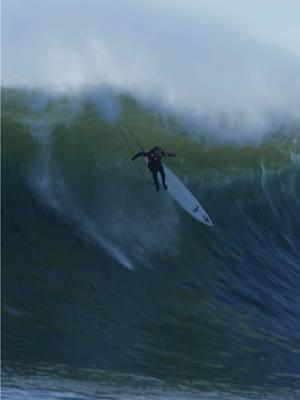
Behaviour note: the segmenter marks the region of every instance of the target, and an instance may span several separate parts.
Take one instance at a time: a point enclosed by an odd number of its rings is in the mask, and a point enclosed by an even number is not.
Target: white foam
[[[280,127],[288,122],[295,125],[300,124],[300,66],[297,52],[293,55],[289,46],[291,39],[288,35],[280,41],[280,48],[275,48],[276,40],[270,43],[267,25],[265,36],[249,23],[243,29],[241,23],[238,28],[229,16],[230,4],[217,13],[214,6],[200,6],[197,2],[167,1],[163,2],[109,1],[104,0],[100,2],[91,0],[84,4],[79,1],[54,0],[49,2],[11,0],[4,3],[3,66],[3,85],[45,87],[51,91],[76,93],[89,91],[94,101],[112,118],[117,115],[117,106],[112,103],[107,93],[128,93],[148,105],[152,105],[157,112],[175,113],[195,128],[188,132],[196,139],[205,132],[209,135],[213,134],[222,141],[241,142],[247,141],[258,142],[271,130]],[[266,14],[265,24],[276,17],[280,22],[280,15],[272,5]],[[232,4],[232,13],[246,19],[233,0],[229,0]],[[290,10],[290,16],[297,15],[295,11],[289,1],[285,1],[283,10]],[[255,14],[259,13],[261,2],[253,1],[250,10]],[[90,89],[96,87],[109,88],[104,95]],[[277,30],[284,31],[280,25]]]

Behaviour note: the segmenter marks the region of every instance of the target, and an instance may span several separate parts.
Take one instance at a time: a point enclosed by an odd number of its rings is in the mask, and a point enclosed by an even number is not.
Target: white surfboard
[[[214,226],[211,220],[206,212],[199,202],[194,196],[169,168],[163,165],[165,173],[166,178],[166,182],[168,189],[166,190],[173,199],[188,213],[194,218],[200,222],[204,224],[210,226]],[[148,165],[147,158],[144,158],[145,164]],[[158,171],[158,175],[161,183],[162,183],[161,177]]]
[[[214,226],[211,220],[206,212],[199,202],[194,196],[169,168],[164,165],[164,169],[166,177],[166,182],[168,189],[166,190],[177,203],[188,213],[194,218],[204,224],[210,226]]]

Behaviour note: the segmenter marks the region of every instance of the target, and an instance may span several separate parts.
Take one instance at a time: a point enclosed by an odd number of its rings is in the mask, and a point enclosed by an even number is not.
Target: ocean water
[[[79,103],[73,96],[51,97],[37,91],[2,89],[2,395],[4,399],[262,399],[295,399],[300,397],[300,156],[299,128],[277,129],[258,143],[224,143],[212,140],[199,128],[186,129],[175,116],[164,118],[141,106],[130,97],[119,97],[103,114],[93,103],[86,100]],[[129,161],[131,156],[138,149],[134,138],[129,134],[129,149],[119,130],[121,121],[125,121],[145,148],[158,144],[178,156],[165,162],[202,203],[214,223],[213,229],[202,225],[180,209],[164,191],[156,193],[143,163]]]

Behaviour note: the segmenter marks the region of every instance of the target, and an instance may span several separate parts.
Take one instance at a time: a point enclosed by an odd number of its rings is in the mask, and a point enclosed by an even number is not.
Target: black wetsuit
[[[165,152],[161,149],[154,148],[149,151],[144,151],[137,153],[134,157],[133,155],[132,160],[134,160],[139,157],[143,156],[148,158],[148,167],[152,173],[155,185],[157,190],[159,190],[158,173],[159,172],[161,176],[164,188],[164,189],[168,189],[165,180],[165,174],[163,166],[161,162],[162,158],[166,156],[175,156],[175,154]]]

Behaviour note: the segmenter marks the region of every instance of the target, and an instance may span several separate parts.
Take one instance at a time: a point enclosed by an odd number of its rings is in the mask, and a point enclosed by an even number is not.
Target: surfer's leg
[[[165,173],[163,168],[162,166],[159,170],[162,180],[164,189],[166,190],[168,188],[165,181]]]
[[[156,188],[157,191],[159,191],[159,187],[158,176],[157,177],[158,173],[158,171],[159,170],[155,169],[150,170],[152,171],[152,173],[154,181]]]

